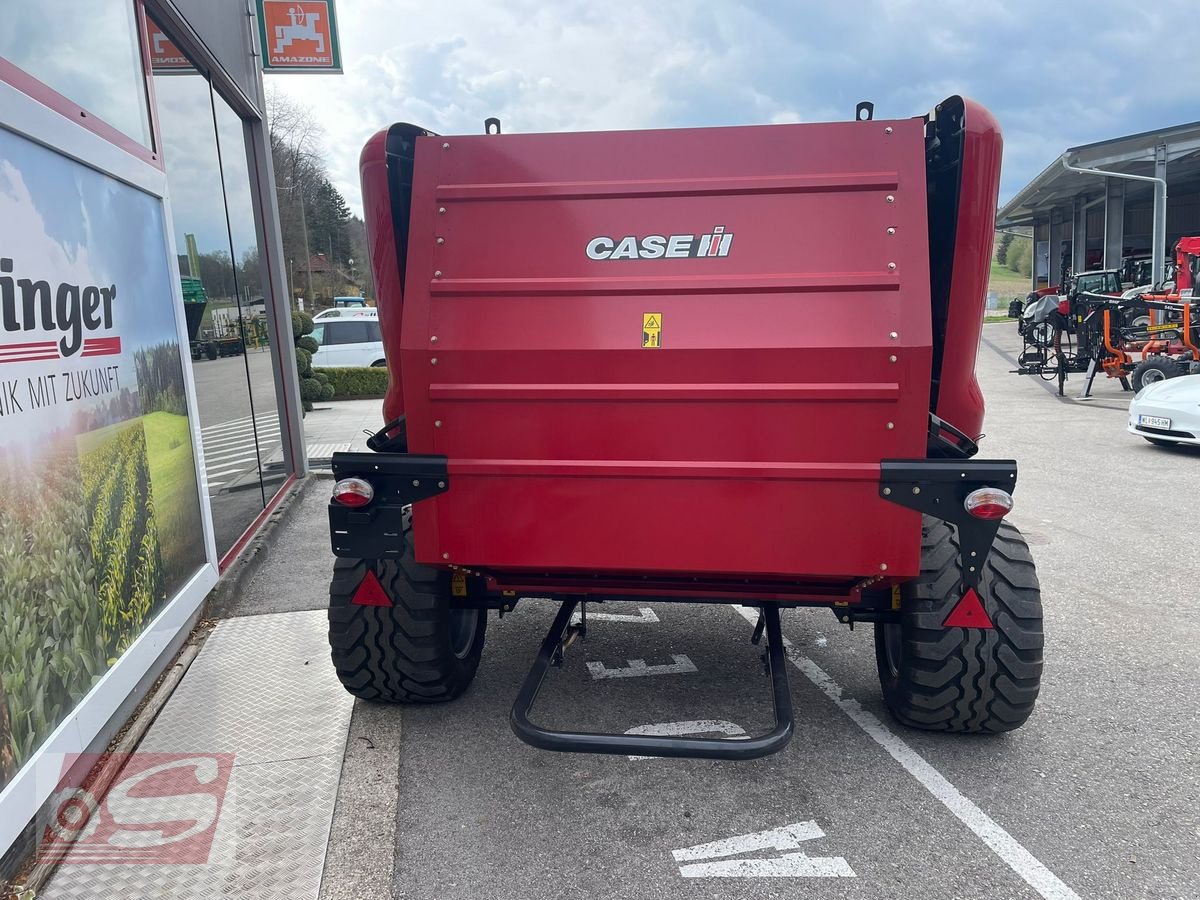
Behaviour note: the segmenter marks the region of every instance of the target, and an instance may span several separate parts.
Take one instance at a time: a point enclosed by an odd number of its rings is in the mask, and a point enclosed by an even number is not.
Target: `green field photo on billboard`
[[[8,399],[0,410],[0,790],[13,778],[209,559],[183,365],[177,300],[178,276],[170,268],[161,200],[0,128],[0,295],[6,310],[0,341],[0,392]],[[54,316],[32,314],[51,306],[33,302],[39,297],[55,297]]]

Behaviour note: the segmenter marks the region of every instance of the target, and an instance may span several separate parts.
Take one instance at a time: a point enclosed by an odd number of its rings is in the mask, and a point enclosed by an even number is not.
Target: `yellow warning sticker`
[[[901,610],[901,589],[899,585],[893,585],[891,592],[891,602],[893,610]]]
[[[662,313],[643,313],[642,338],[642,348],[661,348]]]
[[[452,595],[456,597],[467,597],[467,583],[465,573],[456,570],[452,575]]]

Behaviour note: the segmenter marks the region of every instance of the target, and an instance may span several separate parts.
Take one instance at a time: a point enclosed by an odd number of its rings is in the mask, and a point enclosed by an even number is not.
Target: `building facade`
[[[1070,148],[1020,191],[998,212],[997,229],[1031,228],[1034,242],[1033,287],[1058,286],[1065,270],[1119,269],[1126,258],[1149,257],[1161,280],[1163,260],[1171,260],[1171,249],[1181,236],[1200,234],[1200,123],[1191,123]]]
[[[0,615],[0,851],[19,843],[33,815],[54,791],[78,754],[103,746],[189,632],[209,591],[296,478],[306,473],[287,271],[281,245],[265,105],[257,12],[246,0],[55,0],[8,5],[0,21]]]

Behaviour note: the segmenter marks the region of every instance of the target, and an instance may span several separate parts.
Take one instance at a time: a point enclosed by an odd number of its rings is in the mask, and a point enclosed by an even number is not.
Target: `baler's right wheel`
[[[957,528],[941,520],[924,517],[920,578],[901,587],[901,622],[875,625],[876,655],[883,695],[890,710],[900,722],[918,729],[986,734],[1019,728],[1032,713],[1041,678],[1043,638],[1040,592],[1034,564],[1022,535],[1013,525],[1002,524],[981,575],[978,595],[995,628],[989,629],[947,627],[942,624],[963,595]]]

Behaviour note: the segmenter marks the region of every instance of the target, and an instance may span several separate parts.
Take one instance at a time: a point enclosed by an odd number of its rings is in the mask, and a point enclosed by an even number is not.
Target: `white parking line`
[[[814,662],[798,651],[788,639],[784,638],[785,651],[789,660],[849,718],[886,751],[927,790],[978,837],[1004,862],[1046,900],[1080,900],[1077,894],[1063,882],[998,824],[953,786],[942,774],[855,700],[843,698],[841,687]],[[758,624],[757,611],[744,607],[734,607],[750,624]]]

